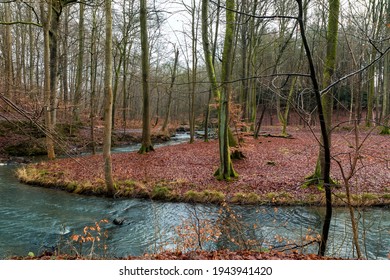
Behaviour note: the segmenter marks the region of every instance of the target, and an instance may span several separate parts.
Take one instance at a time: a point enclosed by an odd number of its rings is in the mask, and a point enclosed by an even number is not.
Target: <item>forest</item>
[[[72,193],[114,198],[136,198],[175,202],[227,205],[320,206],[325,209],[318,235],[310,235],[300,248],[316,244],[317,256],[326,256],[334,207],[344,207],[348,213],[354,258],[369,258],[362,243],[360,212],[364,207],[390,206],[390,125],[390,0],[282,0],[178,0],[174,1],[158,0],[46,0],[0,1],[0,67],[4,73],[0,79],[0,163],[27,163],[16,170],[16,176],[23,183],[65,190]],[[184,246],[183,252],[190,248],[203,249],[202,240],[198,223],[189,236],[198,238],[198,245]],[[114,153],[112,148],[138,144],[135,152]],[[186,135],[185,143],[169,145],[177,135]],[[72,235],[73,242],[87,243],[85,236]],[[250,242],[242,242],[238,249],[251,249]],[[211,229],[208,223],[202,224],[206,231]],[[221,256],[231,254],[221,250]],[[160,256],[170,257],[166,252]]]

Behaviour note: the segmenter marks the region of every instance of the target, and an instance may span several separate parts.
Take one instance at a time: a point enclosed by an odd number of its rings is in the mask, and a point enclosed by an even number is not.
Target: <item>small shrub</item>
[[[88,254],[88,257],[91,259],[95,258],[101,254],[104,256],[106,255],[107,249],[106,241],[108,237],[108,230],[103,231],[102,224],[107,224],[109,220],[103,219],[98,222],[95,222],[95,224],[90,226],[85,226],[82,234],[73,234],[70,239],[71,250],[75,252],[77,256],[82,256]],[[78,244],[77,249],[74,243]]]

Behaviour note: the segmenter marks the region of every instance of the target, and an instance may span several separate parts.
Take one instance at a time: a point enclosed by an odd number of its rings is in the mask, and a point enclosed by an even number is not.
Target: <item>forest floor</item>
[[[206,143],[200,139],[191,144],[187,143],[161,147],[147,154],[139,154],[135,152],[112,154],[113,174],[116,186],[116,197],[134,197],[168,201],[223,203],[289,205],[324,205],[323,189],[317,186],[302,187],[307,182],[305,178],[314,171],[319,149],[318,132],[299,128],[290,128],[291,138],[278,137],[279,127],[264,127],[265,131],[257,140],[250,136],[240,135],[240,145],[235,149],[242,152],[245,158],[232,161],[239,178],[228,181],[218,181],[213,175],[219,165],[218,142],[214,140]],[[336,184],[333,189],[335,205],[344,205],[346,200],[345,182],[343,178],[353,171],[348,183],[351,187],[352,204],[362,206],[381,206],[390,204],[390,137],[381,135],[376,131],[360,130],[357,140],[355,133],[347,128],[334,131],[332,138],[332,177]],[[105,195],[106,191],[104,181],[104,165],[102,154],[60,159],[28,165],[19,169],[18,174],[19,178],[26,183],[63,189],[74,193],[90,195]],[[358,157],[356,168],[350,170],[354,157]]]

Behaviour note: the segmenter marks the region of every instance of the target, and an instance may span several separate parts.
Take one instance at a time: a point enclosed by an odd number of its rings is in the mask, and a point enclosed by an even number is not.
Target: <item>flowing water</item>
[[[181,244],[178,240],[178,226],[189,225],[198,219],[207,222],[203,227],[212,230],[214,224],[231,226],[231,235],[223,233],[216,242],[203,242],[204,249],[216,249],[225,247],[236,248],[231,238],[239,239],[235,225],[230,219],[224,219],[227,209],[212,205],[193,205],[182,203],[166,203],[132,199],[113,199],[83,196],[71,194],[62,191],[29,186],[19,183],[13,174],[15,166],[3,165],[0,169],[0,259],[15,255],[26,255],[30,252],[37,254],[43,251],[70,249],[72,234],[83,234],[84,227],[92,225],[96,222],[106,218],[109,222],[102,225],[102,240],[94,245],[97,251],[99,246],[104,244],[108,246],[104,252],[111,257],[135,256],[165,248],[172,249]],[[246,238],[256,240],[262,247],[299,244],[311,241],[310,237],[320,232],[324,209],[316,207],[303,207],[233,206],[231,210],[240,224]],[[359,212],[359,221],[361,244],[367,258],[372,259],[386,259],[390,251],[390,208],[370,208]],[[334,211],[328,249],[328,254],[348,258],[354,257],[351,229],[348,211],[344,208],[338,208]],[[123,225],[119,226],[112,223],[115,218],[125,218]],[[306,252],[316,252],[317,245],[305,248]],[[194,237],[194,231],[190,231],[187,238]],[[107,231],[107,238],[103,237],[103,231]],[[75,249],[81,250],[76,245]]]

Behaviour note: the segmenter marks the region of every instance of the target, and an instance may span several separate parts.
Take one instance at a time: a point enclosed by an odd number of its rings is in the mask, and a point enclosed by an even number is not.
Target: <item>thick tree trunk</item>
[[[219,91],[215,74],[214,66],[212,62],[212,56],[210,50],[210,45],[208,37],[208,0],[202,0],[202,38],[207,70],[213,93],[213,94],[219,103],[219,115],[218,119],[219,141],[220,166],[215,173],[216,177],[221,180],[229,180],[238,176],[238,175],[234,170],[230,156],[229,141],[229,128],[228,124],[229,118],[229,103],[231,87],[230,79],[231,75],[233,43],[233,41],[235,22],[235,15],[234,11],[235,7],[235,0],[228,0],[226,3],[226,29],[222,61],[222,92]]]
[[[147,11],[146,0],[140,0],[140,21],[141,33],[142,73],[142,81],[143,103],[143,115],[142,119],[143,123],[142,132],[142,143],[140,148],[139,153],[143,154],[154,150],[151,139],[150,115],[149,94],[149,45],[148,39],[147,20]]]
[[[108,196],[113,196],[115,191],[115,190],[112,172],[111,141],[112,129],[112,105],[113,101],[112,84],[112,21],[111,0],[105,0],[105,10],[106,24],[105,28],[106,32],[105,47],[105,73],[104,84],[105,94],[104,117],[104,131],[103,148],[104,168],[105,182]]]
[[[52,4],[53,3],[49,2],[47,10],[47,15],[45,18],[45,4],[43,3],[40,4],[41,15],[43,24],[44,36],[44,71],[45,75],[44,80],[44,108],[46,141],[47,155],[49,160],[55,159],[54,143],[52,134],[53,128],[51,110],[51,89],[50,82],[51,84],[50,73],[51,75],[50,67],[51,69],[50,60],[50,26],[52,14]]]
[[[50,31],[49,35],[50,39],[50,86],[51,94],[50,98],[51,108],[51,118],[53,129],[55,128],[57,116],[57,100],[58,78],[58,62],[59,58],[58,53],[58,36],[59,28],[60,16],[62,12],[62,7],[58,0],[52,7],[53,8],[50,26]]]

